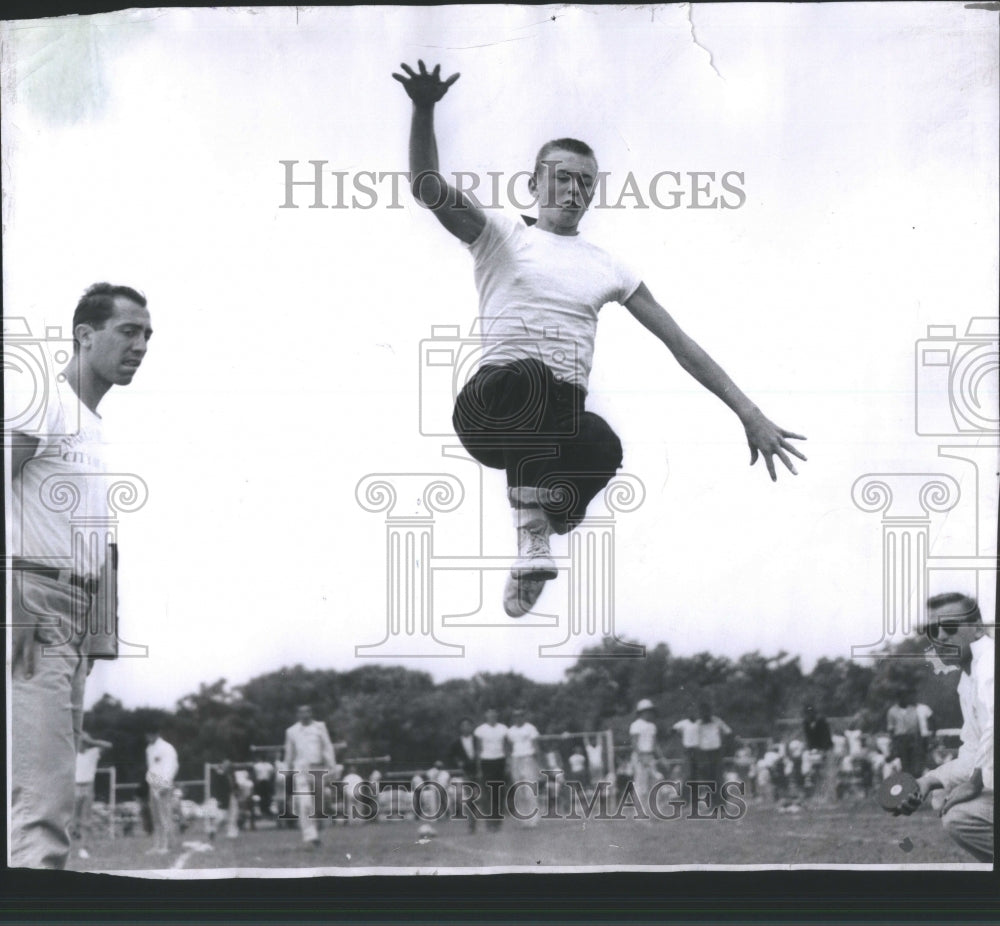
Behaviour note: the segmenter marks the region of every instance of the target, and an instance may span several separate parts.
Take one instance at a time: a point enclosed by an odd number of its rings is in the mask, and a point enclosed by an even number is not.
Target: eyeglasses
[[[942,621],[928,624],[926,630],[927,635],[930,639],[935,640],[939,639],[939,635],[942,631],[947,637],[954,636],[958,631],[962,622],[958,621]]]

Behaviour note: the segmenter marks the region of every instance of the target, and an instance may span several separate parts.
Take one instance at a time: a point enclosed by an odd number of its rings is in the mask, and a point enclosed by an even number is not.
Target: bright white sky
[[[800,653],[806,666],[882,637],[881,517],[851,502],[854,481],[867,473],[949,473],[961,485],[961,500],[929,522],[932,557],[996,555],[996,430],[915,434],[918,399],[934,421],[948,420],[948,367],[919,367],[915,345],[930,325],[954,326],[962,336],[972,316],[994,316],[997,304],[997,15],[957,3],[141,11],[4,25],[4,312],[67,330],[80,293],[100,278],[140,286],[148,295],[156,334],[140,374],[100,409],[117,437],[116,468],[139,474],[149,487],[149,503],[121,521],[123,636],[150,654],[95,669],[88,704],[107,691],[130,705],[166,705],[220,676],[235,684],[290,663],[347,670],[362,663],[355,645],[377,642],[386,632],[385,516],[364,511],[354,497],[367,473],[449,472],[465,483],[466,503],[438,521],[434,551],[454,557],[475,552],[479,498],[473,466],[441,455],[456,439],[422,436],[418,428],[420,342],[441,324],[468,330],[476,313],[470,259],[404,189],[391,210],[390,187],[374,209],[308,210],[309,190],[295,192],[302,209],[278,208],[284,200],[283,160],[325,160],[327,171],[405,170],[410,103],[390,75],[402,61],[440,63],[462,75],[437,111],[442,169],[513,172],[531,166],[538,145],[564,134],[583,138],[596,150],[614,192],[628,172],[644,187],[660,170],[743,172],[746,203],[740,210],[629,208],[592,211],[581,227],[595,241],[635,265],[654,294],[778,424],[809,435],[798,478],[782,472],[774,486],[760,464],[751,470],[739,422],[621,308],[602,310],[590,406],[610,419],[626,445],[625,469],[645,484],[645,503],[617,523],[616,625],[619,634],[682,653]],[[553,617],[517,623],[504,616],[500,572],[486,573],[482,606],[467,622],[489,626],[441,627],[441,613],[476,612],[476,578],[445,572],[433,587],[436,634],[465,657],[410,660],[438,678],[512,669],[539,680],[558,680],[567,659],[540,658],[538,648],[566,637],[567,578],[551,583],[539,606]],[[482,496],[484,551],[505,556],[514,548],[501,474],[488,471]],[[992,358],[968,363],[966,402],[996,409],[996,341]],[[976,573],[931,571],[930,590],[976,589]],[[978,446],[982,480],[975,467],[937,454],[940,444]],[[979,599],[990,615],[994,610],[994,571],[979,574]],[[448,395],[428,394],[428,415],[450,415]],[[571,653],[600,638],[574,638]]]

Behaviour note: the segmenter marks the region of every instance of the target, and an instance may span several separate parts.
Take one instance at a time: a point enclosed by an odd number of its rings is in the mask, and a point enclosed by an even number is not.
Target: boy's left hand
[[[769,420],[757,409],[744,424],[748,443],[751,452],[750,465],[755,465],[759,455],[763,455],[771,481],[778,481],[773,459],[776,455],[791,473],[797,475],[797,470],[789,458],[789,453],[804,461],[807,459],[798,449],[788,443],[788,439],[805,440],[805,436],[781,428]]]

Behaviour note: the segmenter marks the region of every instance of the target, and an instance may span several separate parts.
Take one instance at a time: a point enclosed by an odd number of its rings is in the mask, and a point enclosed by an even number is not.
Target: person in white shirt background
[[[147,742],[146,755],[147,768],[146,781],[149,787],[149,798],[153,829],[154,844],[150,852],[154,854],[165,854],[170,852],[174,829],[174,782],[179,769],[178,755],[175,748],[162,738],[158,730],[147,732],[146,737]]]
[[[636,706],[637,717],[628,728],[632,747],[632,773],[637,798],[644,813],[649,814],[649,795],[652,787],[659,776],[656,763],[660,755],[657,739],[657,727],[653,721],[654,707],[650,700],[642,699]]]
[[[992,862],[994,854],[994,761],[993,756],[994,712],[995,642],[986,632],[977,601],[959,593],[946,593],[928,599],[927,633],[941,662],[960,669],[957,689],[963,718],[961,734],[962,745],[956,758],[922,775],[897,813],[912,814],[934,790],[944,789],[945,796],[939,810],[944,828],[955,841],[981,862]]]
[[[488,829],[495,831],[502,825],[504,803],[506,796],[506,769],[509,744],[507,740],[508,727],[498,721],[498,713],[493,707],[485,710],[485,721],[475,728],[474,734],[476,745],[478,777],[482,787],[481,804]]]
[[[512,787],[516,789],[513,799],[515,803],[515,810],[526,826],[536,826],[538,821],[538,786],[541,766],[538,742],[539,732],[535,726],[528,721],[525,709],[517,707],[513,712],[512,725],[508,728],[507,737],[510,753],[510,775]]]
[[[297,710],[297,722],[286,730],[284,760],[292,775],[294,786],[293,811],[298,817],[304,844],[311,849],[319,848],[320,843],[317,818],[323,811],[323,798],[326,775],[333,773],[336,762],[333,745],[325,723],[314,719],[310,705],[301,705]],[[309,774],[315,771],[323,771],[322,775]]]

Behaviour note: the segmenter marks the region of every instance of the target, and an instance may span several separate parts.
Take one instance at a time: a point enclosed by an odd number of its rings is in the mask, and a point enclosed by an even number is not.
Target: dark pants
[[[532,487],[552,490],[553,501],[544,505],[557,532],[564,533],[584,519],[588,504],[605,487],[622,464],[622,442],[603,418],[584,410],[585,392],[574,385],[557,381],[551,370],[538,360],[524,360],[501,366],[482,366],[466,385],[456,401],[452,424],[467,451],[483,465],[506,470],[509,488]]]
[[[498,826],[503,818],[503,811],[506,794],[506,776],[505,771],[506,761],[503,757],[496,759],[482,759],[480,763],[482,776],[481,781],[482,791],[480,799],[480,806],[488,825]]]

